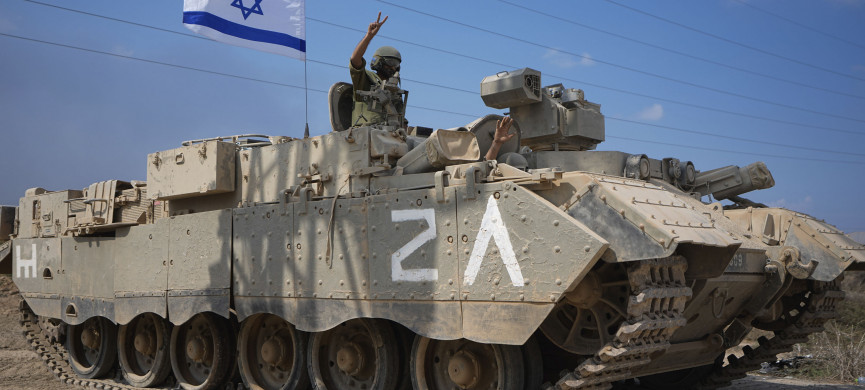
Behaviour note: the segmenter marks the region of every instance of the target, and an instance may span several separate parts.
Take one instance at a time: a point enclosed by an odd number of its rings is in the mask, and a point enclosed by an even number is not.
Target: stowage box
[[[149,197],[153,199],[176,199],[229,192],[235,191],[235,156],[236,146],[232,143],[216,141],[208,141],[202,143],[185,146],[175,149],[148,154],[147,174],[148,192]]]

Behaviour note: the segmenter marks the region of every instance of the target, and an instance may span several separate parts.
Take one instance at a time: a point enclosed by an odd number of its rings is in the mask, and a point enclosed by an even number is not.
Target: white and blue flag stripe
[[[305,29],[305,15],[304,0],[184,0],[183,22],[190,30],[218,41],[230,44],[278,54],[304,60],[306,52]]]

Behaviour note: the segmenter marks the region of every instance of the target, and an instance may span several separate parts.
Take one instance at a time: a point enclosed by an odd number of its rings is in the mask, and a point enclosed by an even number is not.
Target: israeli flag
[[[184,0],[183,22],[187,28],[197,33],[218,41],[230,44],[278,54],[305,60],[306,51],[305,32],[305,7],[304,0]]]

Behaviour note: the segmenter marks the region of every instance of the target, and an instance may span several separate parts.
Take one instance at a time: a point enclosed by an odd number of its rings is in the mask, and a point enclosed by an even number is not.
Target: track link
[[[135,387],[121,382],[122,378],[118,370],[114,370],[114,379],[79,379],[69,365],[67,352],[63,344],[52,339],[42,331],[36,316],[23,299],[19,303],[19,323],[22,328],[22,332],[31,347],[39,356],[47,368],[59,380],[70,386],[90,389],[111,390],[169,390],[179,388],[175,386],[168,386],[144,388]]]
[[[715,370],[701,382],[699,389],[714,389],[729,386],[733,380],[744,378],[748,372],[759,369],[762,363],[776,360],[777,354],[792,351],[794,344],[807,342],[810,334],[823,331],[825,322],[836,317],[836,304],[845,298],[836,281],[831,282],[814,282],[814,288],[802,304],[801,313],[794,321],[783,329],[775,332],[772,338],[762,337],[758,339],[758,348],[747,346],[743,348],[744,355],[740,358],[733,355],[728,356],[726,366],[716,366]]]
[[[687,322],[683,315],[685,304],[692,294],[691,288],[686,287],[684,274],[687,267],[686,259],[680,256],[643,261],[629,266],[628,275],[632,293],[627,308],[628,318],[619,328],[614,339],[605,344],[595,355],[583,362],[572,371],[565,371],[554,386],[547,386],[545,390],[610,389],[612,382],[632,377],[631,371],[650,363],[650,354],[665,350],[670,346],[670,338],[675,330]]]

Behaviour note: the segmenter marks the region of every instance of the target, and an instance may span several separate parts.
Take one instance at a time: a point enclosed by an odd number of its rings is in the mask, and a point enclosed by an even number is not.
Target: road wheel
[[[399,353],[398,342],[389,323],[381,320],[369,319],[353,319],[327,331],[312,334],[309,349],[310,378],[315,390],[345,390],[354,389],[377,390],[394,390],[398,381],[399,367]]]
[[[242,324],[238,339],[238,365],[243,382],[251,389],[272,390],[307,390],[310,386],[306,361],[308,335],[299,331],[291,324],[279,317],[271,314],[259,314],[247,318]]]
[[[102,317],[92,317],[81,324],[69,326],[66,343],[70,365],[77,375],[82,378],[90,379],[103,377],[113,368],[116,361],[117,353],[116,347],[113,343],[116,339],[116,327],[112,322]]]
[[[171,362],[172,370],[180,386],[187,390],[212,390],[222,388],[233,372],[234,358],[234,335],[233,328],[227,319],[212,313],[199,313],[182,325],[173,328],[171,338]]]
[[[415,390],[479,389],[510,390],[524,390],[525,371],[521,348],[517,346],[477,343],[463,339],[446,341],[435,340],[417,335],[413,346],[411,360],[411,376]]]
[[[569,352],[580,355],[591,355],[595,353],[607,343],[615,339],[619,327],[628,318],[627,309],[631,292],[627,269],[620,263],[603,263],[588,273],[573,291],[567,292],[540,327],[541,331],[557,346]]]
[[[171,371],[170,358],[170,351],[171,327],[169,323],[154,313],[145,313],[132,320],[129,324],[120,326],[118,333],[118,358],[124,378],[132,385],[138,387],[149,387],[157,385],[163,382]]]

